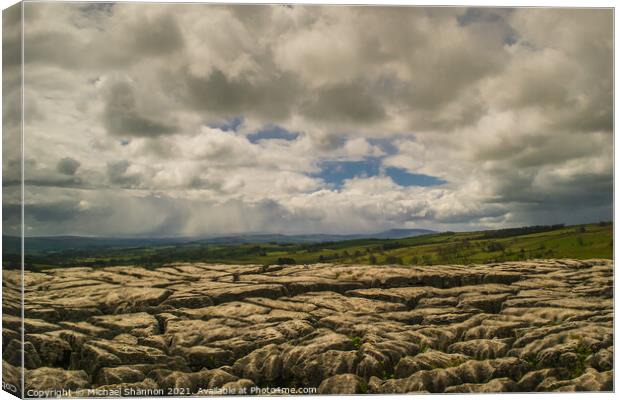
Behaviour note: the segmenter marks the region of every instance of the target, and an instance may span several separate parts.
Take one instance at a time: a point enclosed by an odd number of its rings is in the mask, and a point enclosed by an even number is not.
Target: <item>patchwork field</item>
[[[613,379],[613,261],[600,259],[584,260],[552,259],[488,264],[417,266],[385,265],[381,266],[324,264],[304,265],[238,265],[179,263],[151,270],[139,267],[57,268],[25,274],[26,297],[24,358],[26,395],[54,396],[59,389],[71,390],[71,395],[88,396],[111,394],[171,394],[180,395],[270,392],[307,393],[503,392],[508,391],[611,391]],[[19,302],[14,290],[19,286],[19,271],[4,271],[3,363],[4,380],[18,386],[21,330]]]
[[[613,226],[611,222],[601,222],[594,224],[567,226],[562,225],[538,226],[469,232],[443,232],[396,239],[363,239],[310,242],[295,242],[295,240],[310,240],[306,237],[260,235],[256,236],[221,238],[214,241],[194,239],[180,243],[166,243],[166,238],[160,241],[136,240],[112,240],[74,237],[54,238],[25,238],[25,260],[26,270],[37,271],[55,267],[88,267],[99,268],[108,266],[129,265],[151,268],[182,262],[192,263],[205,262],[237,265],[248,264],[272,265],[325,263],[358,265],[362,264],[379,265],[401,264],[406,265],[430,265],[490,263],[536,259],[554,259],[563,258],[580,259],[613,258]],[[17,238],[3,237],[5,269],[21,264],[21,240]]]

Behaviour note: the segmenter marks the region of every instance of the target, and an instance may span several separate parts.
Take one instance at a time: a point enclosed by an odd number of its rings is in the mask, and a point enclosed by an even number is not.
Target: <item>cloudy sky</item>
[[[458,230],[554,223],[578,223],[612,219],[613,172],[612,79],[612,10],[269,6],[220,6],[167,4],[25,4],[25,118],[26,234],[31,235],[79,234],[161,236],[223,234],[244,232],[329,233],[369,232],[402,227]],[[5,113],[15,108],[19,98],[18,65],[5,60]],[[12,232],[17,199],[5,194],[5,232]],[[15,157],[4,156],[6,194],[15,183]],[[19,122],[5,119],[5,148]],[[18,47],[18,36],[5,33],[4,50]]]

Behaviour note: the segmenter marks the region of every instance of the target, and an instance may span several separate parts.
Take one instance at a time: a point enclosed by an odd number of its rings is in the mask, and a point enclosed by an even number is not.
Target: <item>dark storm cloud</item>
[[[79,5],[79,11],[92,18],[95,17],[108,17],[112,14],[115,3],[84,3]]]
[[[302,108],[304,113],[312,119],[321,120],[343,120],[353,121],[357,123],[371,123],[381,121],[386,115],[379,98],[368,91],[368,88],[362,84],[341,84],[319,89],[314,97]]]
[[[26,187],[39,186],[59,187],[74,188],[80,188],[84,186],[84,183],[81,178],[71,177],[72,178],[57,179],[59,178],[43,179],[26,179],[24,182]]]
[[[74,219],[79,212],[79,205],[77,201],[64,201],[60,202],[35,204],[29,204],[25,205],[25,214],[31,219],[42,222],[51,222],[66,221]]]
[[[7,193],[6,187],[3,194],[2,211],[2,231],[3,235],[8,235],[17,236],[22,234],[21,204],[17,203],[10,203],[6,197]]]
[[[564,209],[581,209],[594,206],[595,207],[611,203],[613,199],[613,173],[606,173],[584,172],[562,177],[552,177],[540,179],[537,171],[531,170],[525,173],[515,174],[505,172],[501,175],[504,179],[497,187],[496,192],[498,196],[495,200],[504,203],[523,203],[527,209],[546,207],[552,209],[560,206]]]
[[[21,37],[22,25],[21,14],[22,6],[18,4],[3,10],[2,15],[3,30],[2,35],[2,62],[5,73],[8,68],[19,65],[21,61]],[[3,79],[5,75],[3,72]]]
[[[29,188],[35,186],[62,187],[75,188],[83,186],[83,181],[79,178],[67,178],[65,179],[27,179],[24,181],[24,185]],[[21,186],[22,180],[3,180],[3,186],[8,187],[17,187]]]
[[[608,142],[609,137],[605,134],[575,134],[568,132],[558,132],[554,134],[542,133],[523,135],[517,138],[508,137],[492,143],[480,145],[473,154],[478,161],[494,161],[503,173],[507,167],[519,170],[526,168],[557,164],[586,157],[598,155],[602,157],[611,155],[611,148],[605,148],[604,143]]]
[[[277,77],[262,77],[251,81],[244,77],[230,78],[221,70],[215,69],[206,77],[197,76],[188,71],[183,71],[189,104],[193,108],[203,112],[232,117],[240,114],[259,115],[270,120],[279,120],[289,116],[296,101],[300,88],[299,84],[293,75],[285,73]]]
[[[136,101],[131,85],[126,82],[116,82],[110,89],[106,99],[106,103],[103,118],[104,125],[109,133],[120,136],[153,137],[161,135],[174,133],[177,128],[167,123],[161,122],[142,114],[137,108]]]
[[[21,70],[21,33],[22,29],[21,18],[22,2],[6,9],[2,13],[3,26],[2,31],[2,122],[3,166],[3,180],[11,179],[21,171],[17,168],[8,167],[8,161],[18,154],[21,146],[21,124],[22,120],[21,81],[22,77]]]
[[[169,56],[175,52],[181,50],[184,45],[183,35],[179,26],[174,16],[170,14],[164,14],[151,18],[143,17],[138,20],[129,36],[130,48],[136,50],[136,56],[145,55],[157,56],[164,55]]]
[[[62,29],[46,29],[42,14],[49,14],[51,18],[56,13],[61,13],[62,17],[66,17],[62,12],[67,11],[56,4],[47,4],[44,13],[37,7],[30,6],[26,7],[26,16],[32,23],[40,25],[41,29],[27,30],[25,34],[25,62],[60,66],[67,69],[100,69],[124,67],[160,56],[169,56],[183,49],[184,45],[183,35],[175,17],[167,13],[153,15],[141,12],[138,4],[134,10],[136,14],[129,13],[124,26],[118,27],[115,23],[113,7],[76,4],[76,13],[72,13],[68,22]],[[68,29],[72,25],[75,29]]]
[[[479,24],[484,27],[489,27],[498,29],[501,34],[497,36],[502,38],[504,43],[510,46],[518,42],[519,38],[518,32],[508,23],[508,19],[515,9],[507,8],[479,8],[473,7],[465,9],[465,12],[457,17],[458,23],[464,26],[475,24]]]
[[[65,3],[28,3],[26,40],[27,110],[27,147],[38,164],[25,167],[33,209],[32,232],[52,233],[197,234],[252,230],[365,231],[416,224],[450,229],[596,220],[612,213],[613,121],[613,14],[610,10],[392,7],[248,6],[116,3],[112,6]],[[428,187],[400,186],[382,174],[349,179],[336,189],[316,178],[321,162],[354,162],[371,157],[381,160],[377,168],[420,177],[433,176],[447,183]],[[8,58],[5,62],[9,72],[4,77],[5,114],[18,114],[20,75]],[[14,134],[3,140],[13,148],[19,145],[19,117],[4,120]],[[5,35],[5,54],[15,55],[19,48],[18,36]],[[79,159],[79,166],[65,158],[69,154]],[[54,220],[53,215],[65,216],[67,221]]]
[[[57,165],[57,171],[65,175],[74,175],[77,171],[81,164],[80,162],[70,157],[67,157],[60,159]]]
[[[25,52],[24,61],[28,63],[34,63],[53,64],[61,66],[64,68],[75,68],[85,63],[88,58],[78,50],[80,46],[78,39],[71,34],[66,32],[58,32],[50,31],[48,32],[36,32],[27,35],[26,41],[27,51]],[[64,46],[57,46],[62,42]]]
[[[139,184],[140,180],[138,175],[128,173],[128,169],[131,165],[129,161],[125,160],[119,160],[121,161],[109,162],[108,161],[106,169],[109,182],[114,185],[119,185],[125,187],[131,187]]]

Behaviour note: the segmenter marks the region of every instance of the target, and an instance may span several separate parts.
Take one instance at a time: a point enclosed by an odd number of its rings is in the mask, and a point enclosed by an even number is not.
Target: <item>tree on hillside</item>
[[[504,250],[504,246],[501,243],[493,241],[489,241],[487,244],[486,249],[486,251],[491,252],[499,251],[503,251]]]
[[[403,261],[401,257],[399,257],[392,255],[388,255],[385,259],[385,264],[403,264]]]

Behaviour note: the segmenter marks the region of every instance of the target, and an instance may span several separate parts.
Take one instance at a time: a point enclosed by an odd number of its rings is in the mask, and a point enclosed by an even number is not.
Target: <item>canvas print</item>
[[[75,397],[364,394],[613,391],[613,9],[565,8],[202,4],[201,3],[23,2],[3,10],[2,389],[19,397]]]

